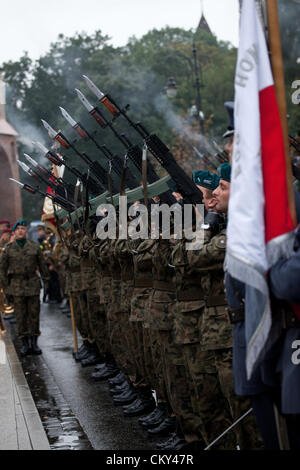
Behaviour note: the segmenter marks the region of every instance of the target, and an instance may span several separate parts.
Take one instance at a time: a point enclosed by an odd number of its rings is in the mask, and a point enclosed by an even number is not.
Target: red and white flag
[[[281,256],[291,250],[294,226],[289,207],[287,184],[284,140],[270,63],[262,25],[257,12],[254,0],[243,1],[240,22],[240,38],[235,79],[235,132],[228,220],[228,236],[225,268],[234,277],[244,282],[251,291],[245,306],[246,318],[245,322],[247,349],[247,372],[249,377],[266,350],[267,345],[272,342],[272,322],[266,274],[271,265]]]
[[[54,213],[54,208],[52,199],[47,196],[44,198],[43,211],[41,218],[42,222],[44,222],[47,227],[51,230],[58,236],[58,234],[56,226],[56,221]],[[62,178],[63,176],[65,166],[59,167],[57,167],[57,166],[53,164],[53,174],[57,177],[58,177]],[[55,194],[55,193],[50,186],[48,186],[47,191],[47,193],[51,194]]]

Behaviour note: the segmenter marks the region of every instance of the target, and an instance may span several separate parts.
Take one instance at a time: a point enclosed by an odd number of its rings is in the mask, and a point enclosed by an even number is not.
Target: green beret
[[[217,170],[219,175],[220,179],[222,179],[229,182],[231,181],[231,167],[229,163],[227,162],[220,165]]]
[[[12,231],[13,233],[18,226],[23,226],[27,227],[27,223],[26,220],[22,219],[21,219],[15,223],[12,229]]]
[[[193,172],[192,176],[193,180],[197,185],[213,190],[217,188],[219,184],[220,177],[217,174],[211,173],[207,170],[197,170]]]

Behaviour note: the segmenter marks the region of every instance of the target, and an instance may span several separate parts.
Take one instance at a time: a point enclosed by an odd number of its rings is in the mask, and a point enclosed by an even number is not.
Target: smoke
[[[9,96],[13,91],[11,87],[7,86],[8,90],[8,98],[6,107],[7,109],[7,118],[11,125],[14,127],[18,134],[17,139],[18,144],[21,148],[22,152],[26,150],[27,153],[34,152],[35,147],[32,141],[39,141],[46,146],[45,140],[46,134],[43,130],[42,126],[39,128],[27,120],[21,112],[9,104]]]
[[[165,119],[168,124],[176,133],[180,137],[188,141],[192,145],[196,144],[199,149],[204,152],[208,152],[211,154],[215,153],[212,147],[205,136],[199,133],[194,131],[189,124],[188,119],[174,112],[173,108],[167,97],[163,95],[156,97],[154,101],[156,110],[164,115]]]

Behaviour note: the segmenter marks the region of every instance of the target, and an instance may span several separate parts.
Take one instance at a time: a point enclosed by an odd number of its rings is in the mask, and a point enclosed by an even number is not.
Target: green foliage
[[[61,129],[71,138],[75,138],[76,134],[61,116],[57,106],[62,106],[76,119],[95,130],[94,122],[77,98],[74,88],[79,88],[92,103],[96,104],[97,100],[86,86],[81,74],[89,76],[104,93],[108,93],[122,106],[130,104],[129,116],[136,122],[141,121],[149,131],[157,133],[171,147],[180,133],[180,123],[187,122],[189,108],[196,100],[193,47],[195,41],[201,87],[201,107],[206,117],[213,115],[211,128],[207,129],[207,134],[219,136],[223,133],[227,125],[227,115],[223,108],[224,101],[232,99],[236,50],[229,44],[217,41],[216,37],[204,31],[196,31],[167,27],[160,30],[151,30],[139,40],[133,36],[123,48],[115,48],[109,45],[109,38],[98,31],[90,36],[84,33],[71,37],[59,36],[57,41],[51,45],[49,51],[35,62],[30,59],[26,53],[17,61],[3,64],[6,82],[9,86],[7,117],[16,128],[20,135],[30,140],[41,140],[48,148],[51,143],[39,120],[44,118],[54,129]],[[110,131],[98,128],[96,137],[99,142],[104,143],[115,153],[124,154],[124,148]],[[133,143],[140,143],[141,139],[122,117],[114,124],[120,132],[125,132]],[[166,99],[164,88],[170,76],[175,78],[178,90],[176,98],[171,101]],[[40,217],[40,204],[32,204],[28,199],[33,197],[24,193],[24,213],[31,213],[33,207],[37,207],[36,219]],[[26,139],[22,138],[19,150],[31,153],[33,148],[26,149]],[[96,149],[88,145],[93,158],[103,158]],[[74,156],[74,165],[86,166]],[[109,119],[110,117],[106,110],[101,108]],[[178,122],[178,115],[182,120]]]

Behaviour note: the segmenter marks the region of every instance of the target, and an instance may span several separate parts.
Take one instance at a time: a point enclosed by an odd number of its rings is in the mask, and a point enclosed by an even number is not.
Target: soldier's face
[[[21,226],[19,225],[15,230],[15,239],[20,240],[26,238],[27,232],[27,228],[25,226]]]
[[[199,185],[196,185],[201,191],[203,195],[203,203],[205,207],[206,210],[212,210],[216,207],[217,201],[215,197],[213,196],[212,195],[212,190],[210,190],[206,188]]]
[[[3,233],[1,237],[1,241],[5,242],[6,244],[10,239],[11,234],[8,232],[4,232],[6,233]]]
[[[221,178],[219,186],[214,190],[213,195],[216,199],[217,202],[215,208],[216,211],[222,214],[226,214],[228,210],[228,206],[230,193],[230,184],[229,182],[222,179]]]

